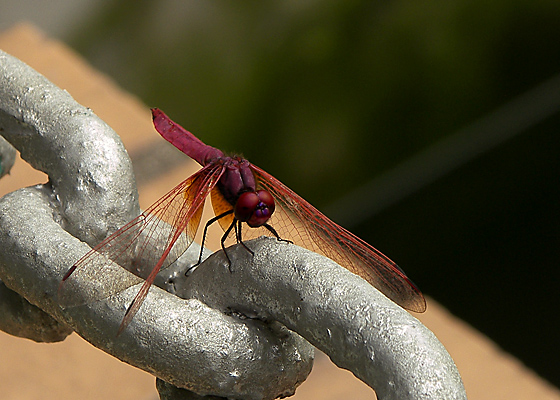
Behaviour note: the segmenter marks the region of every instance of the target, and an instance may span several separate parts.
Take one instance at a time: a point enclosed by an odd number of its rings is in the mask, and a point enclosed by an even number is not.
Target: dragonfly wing
[[[148,293],[149,289],[153,283],[156,276],[162,268],[166,268],[174,262],[188,247],[192,242],[199,226],[206,197],[210,194],[223,174],[224,168],[222,164],[208,164],[207,166],[192,176],[198,176],[186,190],[182,192],[184,198],[178,212],[175,212],[173,206],[170,214],[165,213],[165,217],[170,217],[168,223],[175,228],[170,230],[165,249],[159,260],[145,280],[141,288],[128,308],[122,321],[117,334],[118,336],[125,329],[139,309]],[[186,247],[181,246],[185,240]]]
[[[218,188],[213,188],[211,195],[211,201],[215,216],[218,216],[229,211],[232,211],[233,209],[232,205],[227,201]],[[232,213],[217,220],[224,232],[228,229],[232,222],[234,217],[234,213]]]
[[[144,295],[158,272],[172,264],[188,247],[192,242],[200,222],[204,201],[223,173],[223,166],[215,164],[209,164],[188,178],[169,192],[137,217],[107,238],[73,265],[63,279],[59,288],[59,302],[64,306],[74,306],[100,300],[125,289],[144,280],[147,285]],[[121,268],[128,270],[133,274],[123,274]]]
[[[392,300],[404,308],[417,312],[425,312],[426,305],[424,297],[419,290],[396,264],[372,246],[332,221],[310,204],[274,177],[261,169],[251,164],[251,168],[256,176],[258,187],[270,191],[276,202],[276,209],[268,223],[277,231],[281,238],[289,240],[300,246],[324,255],[363,278]],[[266,232],[261,227],[260,232],[251,232],[255,229],[247,229],[243,232],[244,238],[253,237]]]

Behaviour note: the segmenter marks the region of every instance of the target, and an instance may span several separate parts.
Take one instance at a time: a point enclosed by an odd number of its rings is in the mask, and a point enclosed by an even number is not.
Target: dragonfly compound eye
[[[275,206],[274,200],[271,194],[265,190],[260,190],[255,192],[246,192],[241,194],[235,205],[235,217],[239,220],[246,223],[251,227],[259,227],[266,223],[274,212]]]

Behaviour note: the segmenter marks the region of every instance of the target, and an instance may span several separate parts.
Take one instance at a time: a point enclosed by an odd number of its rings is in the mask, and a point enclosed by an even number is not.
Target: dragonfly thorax
[[[250,165],[248,161],[239,157],[223,157],[213,161],[223,163],[224,171],[217,185],[221,193],[228,202],[234,207],[242,193],[256,191],[256,183],[254,175],[249,166]]]

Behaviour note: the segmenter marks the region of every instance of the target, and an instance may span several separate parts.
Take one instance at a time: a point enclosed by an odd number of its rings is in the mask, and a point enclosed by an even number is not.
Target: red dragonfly
[[[139,309],[158,273],[173,263],[191,244],[200,224],[205,199],[210,195],[215,215],[206,225],[203,240],[209,225],[217,220],[225,232],[220,243],[227,257],[225,246],[226,240],[236,240],[252,253],[242,240],[268,235],[296,244],[326,256],[363,278],[399,305],[411,311],[422,312],[426,309],[425,299],[419,290],[396,264],[369,244],[332,221],[274,177],[240,156],[227,156],[220,150],[205,144],[158,109],[152,109],[154,126],[161,136],[203,167],[173,189],[137,217],[107,238],[73,265],[63,278],[59,292],[59,301],[64,304],[80,303],[72,298],[78,280],[90,280],[100,273],[99,268],[107,258],[136,275],[127,281],[120,281],[91,290],[83,302],[102,299],[144,280],[142,287],[129,307],[119,329],[120,334]],[[150,265],[151,271],[139,271],[138,265]]]

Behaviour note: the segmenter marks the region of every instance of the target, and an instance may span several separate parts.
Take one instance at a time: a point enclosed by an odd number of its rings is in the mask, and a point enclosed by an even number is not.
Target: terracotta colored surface
[[[126,399],[157,399],[153,377],[121,362],[92,347],[75,335],[58,344],[39,344],[0,333],[0,378],[2,399],[98,399],[103,398]],[[78,102],[91,108],[119,133],[129,152],[133,154],[161,140],[152,127],[149,109],[135,98],[119,89],[110,79],[94,70],[64,45],[46,38],[32,27],[20,25],[0,34],[0,48],[24,61],[71,94]],[[560,392],[542,380],[513,357],[503,352],[492,342],[463,322],[455,318],[433,300],[428,299],[428,311],[419,317],[441,340],[455,360],[464,381],[470,400],[527,399],[560,399]],[[315,367],[309,379],[299,389],[293,399],[375,399],[375,393],[350,373],[337,368],[323,355],[318,355]],[[140,188],[141,204],[144,208],[186,177],[197,167],[186,158],[184,163]],[[11,175],[0,181],[0,196],[18,188],[46,181],[45,177],[19,160]]]

